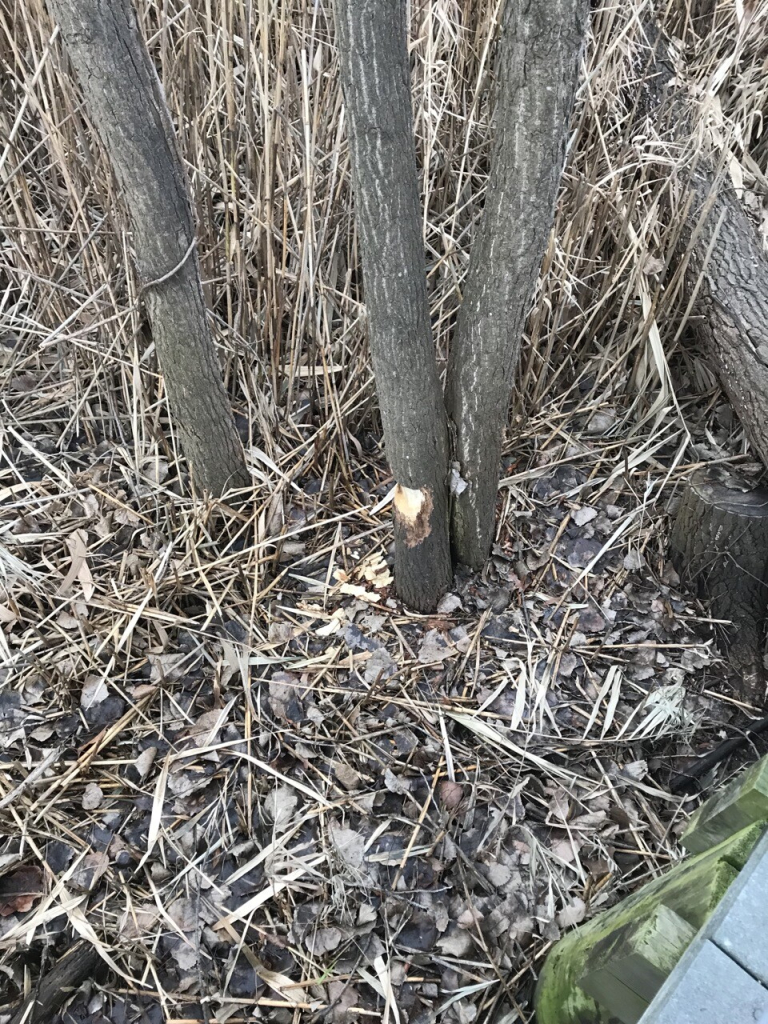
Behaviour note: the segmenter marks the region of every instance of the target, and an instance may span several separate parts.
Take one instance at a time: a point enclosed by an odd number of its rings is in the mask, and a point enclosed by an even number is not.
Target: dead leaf
[[[374,651],[371,655],[364,668],[363,677],[365,681],[372,684],[380,679],[385,680],[391,677],[397,671],[397,667],[395,663],[386,648],[382,647]]]
[[[288,724],[298,724],[304,717],[304,712],[301,700],[302,691],[299,687],[299,678],[292,673],[281,671],[275,671],[269,683],[269,700],[273,713],[279,718]]]
[[[581,844],[575,837],[557,840],[552,844],[551,849],[552,854],[564,863],[572,863],[577,857]]]
[[[437,941],[437,945],[445,955],[457,957],[463,957],[470,953],[474,945],[471,933],[466,930],[455,925],[452,925],[445,935],[441,936]]]
[[[418,653],[418,660],[423,664],[431,664],[441,662],[453,656],[457,653],[455,649],[437,629],[433,629],[428,631],[423,640]]]
[[[297,631],[296,627],[288,623],[280,622],[273,622],[269,624],[268,633],[268,640],[270,643],[281,644],[287,643],[293,638]]]
[[[199,920],[196,905],[194,901],[186,897],[179,897],[172,903],[168,909],[168,915],[181,932],[192,933],[196,928]]]
[[[150,682],[153,683],[177,681],[191,666],[191,660],[188,654],[180,652],[161,654],[148,654],[147,659],[151,665]]]
[[[93,852],[86,855],[77,866],[71,878],[71,883],[73,887],[88,891],[92,890],[96,882],[106,871],[109,865],[109,858],[107,852]]]
[[[189,941],[179,938],[176,945],[171,950],[171,954],[178,966],[183,971],[190,971],[197,965],[198,959],[198,951]]]
[[[30,910],[36,900],[42,896],[43,890],[43,871],[36,865],[22,865],[12,872],[0,877],[0,917],[6,917],[15,913],[24,913]]]
[[[462,603],[461,599],[458,595],[451,593],[447,593],[440,601],[437,606],[437,612],[441,615],[450,615],[455,611],[462,608]]]
[[[306,936],[305,943],[310,952],[317,956],[320,956],[337,948],[341,942],[342,934],[338,928],[332,926],[320,928]]]
[[[393,793],[404,795],[410,793],[410,788],[407,783],[396,775],[388,768],[386,768],[383,779],[386,789]]]
[[[557,916],[557,923],[560,928],[564,928],[571,927],[578,924],[583,921],[586,914],[586,905],[584,901],[577,897],[572,900]]]
[[[352,768],[344,762],[334,762],[334,775],[344,788],[350,791],[356,790],[359,786],[361,779],[361,774]]]
[[[149,746],[138,755],[135,762],[135,767],[141,779],[145,778],[151,767],[157,754],[157,747],[153,746]]]
[[[579,526],[583,526],[597,517],[598,513],[596,509],[586,506],[571,510],[571,518],[575,525]]]
[[[126,910],[121,920],[119,931],[122,938],[130,940],[143,940],[153,931],[159,917],[159,912],[155,906],[150,904],[135,906],[130,910]]]
[[[363,863],[364,851],[364,841],[363,836],[351,829],[333,825],[330,829],[330,835],[334,847],[343,862],[350,868],[359,869]]]
[[[645,564],[645,560],[643,556],[639,551],[632,549],[625,556],[623,560],[623,567],[629,571],[635,571],[640,569]]]
[[[87,545],[87,533],[83,530],[77,529],[65,539],[69,549],[71,560],[70,568],[58,589],[58,595],[63,596],[68,595],[75,580],[79,581],[82,587],[84,596],[87,602],[92,597],[94,590],[93,578],[87,563],[88,550]]]
[[[298,796],[294,788],[286,784],[281,784],[267,794],[262,806],[265,814],[273,823],[275,831],[279,833],[285,831],[292,820],[298,803]]]
[[[89,709],[102,702],[109,696],[108,687],[102,676],[91,674],[86,676],[80,698],[80,705],[85,709]]]
[[[485,917],[480,911],[469,905],[459,916],[456,922],[459,927],[465,929],[475,929]]]
[[[449,780],[445,780],[440,783],[438,791],[439,799],[441,803],[447,810],[452,811],[458,807],[463,797],[463,788],[461,784]]]
[[[84,810],[93,810],[99,807],[103,801],[104,795],[102,790],[98,784],[92,782],[86,786],[82,796],[81,805]]]

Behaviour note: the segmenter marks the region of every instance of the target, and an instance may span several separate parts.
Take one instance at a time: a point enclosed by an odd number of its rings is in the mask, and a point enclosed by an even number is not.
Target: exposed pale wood
[[[448,453],[447,422],[431,334],[412,117],[406,19],[407,5],[399,0],[336,0],[335,9],[342,82],[346,104],[355,194],[356,218],[361,238],[361,256],[371,351],[388,459],[398,488],[395,498],[395,584],[400,597],[417,610],[433,610],[452,578],[448,533]]]

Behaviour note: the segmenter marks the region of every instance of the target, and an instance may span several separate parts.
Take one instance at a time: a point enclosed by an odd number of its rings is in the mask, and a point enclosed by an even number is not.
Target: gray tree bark
[[[250,482],[206,314],[195,247],[194,225],[185,173],[176,144],[173,126],[158,77],[140,33],[131,0],[48,0],[51,12],[59,24],[71,62],[81,85],[94,126],[108,152],[131,218],[136,263],[171,410],[196,485],[219,496],[229,487],[244,487]]]
[[[469,271],[450,355],[446,395],[447,412],[455,428],[455,452],[451,454],[468,486],[453,500],[451,542],[456,560],[479,569],[489,554],[493,532],[500,454],[522,332],[553,218],[558,187],[562,173],[580,56],[585,39],[589,0],[506,0],[497,61],[498,92],[490,177],[482,220],[472,245]]]
[[[718,176],[707,154],[701,150],[686,179],[682,180],[679,200],[681,208],[690,199],[689,211],[680,236],[681,257],[686,260],[685,289],[695,315],[692,330],[706,352],[747,435],[764,465],[768,468],[768,260],[756,230],[728,179]],[[643,113],[655,122],[659,133],[674,140],[691,132],[691,107],[687,96],[676,84],[674,67],[667,54],[667,41],[654,24],[647,24],[646,31],[651,47],[645,79],[646,89],[642,104]]]
[[[681,577],[709,602],[713,617],[733,622],[732,630],[724,631],[722,639],[731,664],[739,676],[742,695],[762,706],[765,693],[765,674],[762,659],[768,590],[768,489],[754,489],[730,473],[713,469],[697,471],[691,478],[678,510],[670,542],[674,564]]]
[[[686,293],[694,297],[695,330],[747,435],[764,465],[768,468],[768,261],[756,231],[729,182],[717,183],[712,168],[702,166],[693,173],[694,202],[683,236],[689,259],[686,275]]]
[[[412,117],[405,0],[336,0],[335,11],[342,85],[345,97],[370,344],[387,454],[396,484],[394,502],[395,544],[395,587],[404,601],[418,610],[432,611],[452,579],[448,533],[448,446],[446,417],[431,334]]]

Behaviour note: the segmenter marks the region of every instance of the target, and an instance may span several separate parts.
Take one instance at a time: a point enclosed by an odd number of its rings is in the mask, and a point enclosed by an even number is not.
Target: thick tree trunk
[[[701,470],[693,475],[679,507],[671,540],[673,562],[682,578],[708,600],[714,618],[732,621],[733,627],[723,637],[729,660],[741,679],[741,689],[744,696],[762,705],[765,691],[765,675],[763,665],[764,630],[768,600],[768,490],[752,490],[748,484],[729,474],[715,470]]]
[[[206,315],[195,248],[194,226],[186,179],[159,79],[142,39],[130,0],[47,0],[60,27],[70,59],[82,87],[94,127],[107,148],[130,215],[137,266],[172,413],[196,486],[219,495],[231,486],[244,487],[250,481]]]
[[[448,414],[455,426],[456,446],[454,457],[468,486],[453,501],[451,540],[456,560],[478,569],[485,562],[492,540],[500,454],[522,331],[553,216],[563,166],[579,61],[585,37],[589,5],[587,0],[551,0],[544,4],[528,0],[506,0],[497,64],[498,93],[490,176],[482,221],[472,245],[470,267],[450,357],[446,398]]]
[[[740,421],[763,464],[768,468],[768,261],[756,231],[728,180],[717,184],[711,168],[701,167],[693,174],[695,198],[685,231],[689,259],[686,275],[686,291],[695,296],[696,334],[702,343]],[[703,217],[703,228],[694,235],[694,228]]]
[[[452,578],[448,537],[448,456],[447,423],[431,335],[412,117],[405,0],[336,0],[335,8],[341,75],[346,105],[371,352],[389,462],[395,478],[395,585],[404,602],[420,610],[433,610]]]
[[[707,155],[700,150],[679,197],[681,207],[686,203],[686,188],[691,197],[690,209],[679,240],[682,258],[687,260],[685,284],[695,318],[691,326],[706,352],[736,413],[764,465],[768,468],[768,260],[756,231],[728,179],[718,179]],[[652,47],[644,79],[647,86],[643,102],[644,114],[656,121],[658,132],[675,140],[691,132],[690,100],[675,84],[675,69],[667,54],[667,41],[653,24],[645,26]]]

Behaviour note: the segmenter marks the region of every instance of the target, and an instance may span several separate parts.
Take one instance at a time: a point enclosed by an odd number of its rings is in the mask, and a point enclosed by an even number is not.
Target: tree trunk
[[[759,238],[729,180],[719,178],[705,153],[700,151],[684,185],[691,193],[690,209],[680,239],[682,257],[688,260],[685,277],[685,291],[692,303],[694,333],[707,354],[733,407],[763,464],[768,468],[768,261]],[[675,86],[675,70],[666,53],[667,41],[654,24],[645,26],[652,48],[644,80],[648,87],[644,92],[644,113],[656,120],[659,133],[675,140],[691,132],[689,97]],[[686,194],[680,195],[680,206],[684,205]]]
[[[194,226],[186,179],[160,82],[138,29],[135,13],[129,0],[47,0],[60,27],[70,58],[82,88],[94,126],[108,151],[130,215],[136,261],[158,357],[164,376],[172,414],[196,485],[219,496],[230,486],[245,487],[250,481],[206,315],[195,248]]]
[[[686,277],[686,292],[695,296],[694,310],[696,317],[695,332],[706,351],[735,412],[763,464],[768,468],[768,261],[756,231],[728,180],[717,184],[713,170],[703,166],[693,172],[694,201],[684,235],[689,255]],[[703,217],[703,227],[694,237],[694,228]]]
[[[756,490],[732,475],[714,470],[699,471],[693,475],[679,508],[671,540],[673,561],[680,576],[696,588],[699,594],[709,600],[713,617],[731,621],[734,628],[723,637],[729,660],[741,679],[741,689],[744,696],[762,706],[765,688],[765,676],[762,657],[765,621],[768,604],[768,490]]]
[[[479,569],[488,555],[492,541],[500,455],[522,332],[553,217],[558,187],[562,173],[580,55],[585,37],[589,5],[587,0],[552,0],[543,4],[528,0],[506,0],[497,63],[498,94],[490,177],[482,220],[472,245],[470,266],[449,363],[446,404],[456,432],[455,457],[467,486],[453,501],[451,539],[456,560]]]
[[[336,0],[335,9],[342,84],[345,96],[371,353],[388,457],[396,483],[394,502],[395,542],[395,584],[401,599],[418,610],[432,611],[452,579],[448,533],[448,456],[447,423],[431,334],[412,117],[405,0]]]

